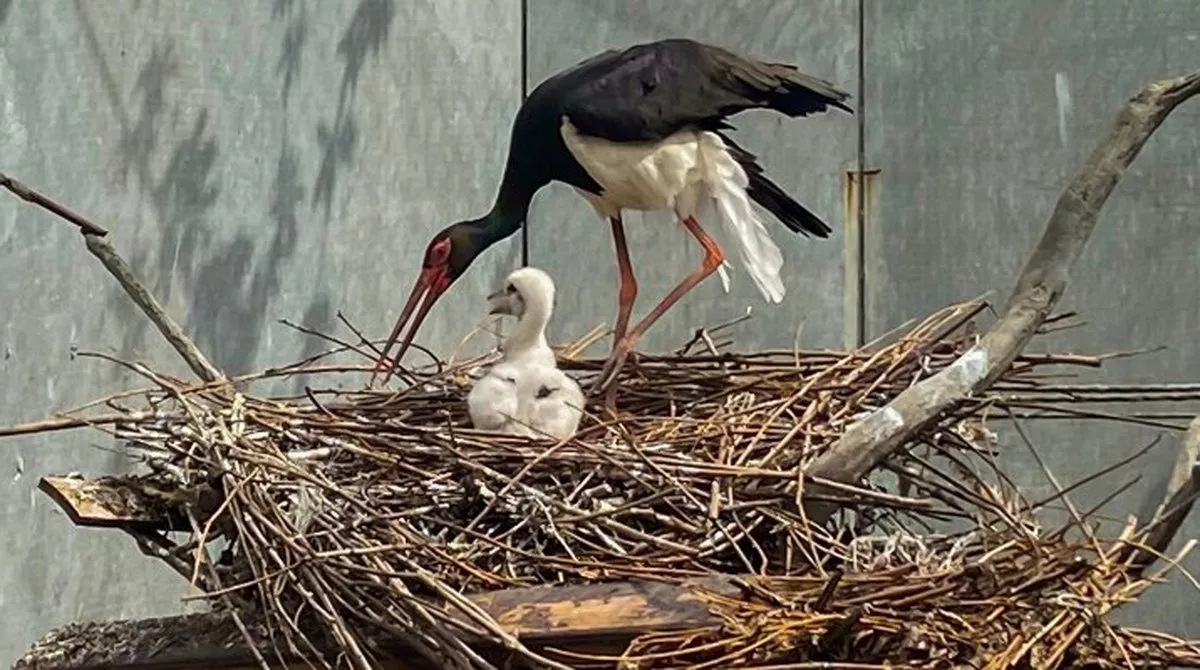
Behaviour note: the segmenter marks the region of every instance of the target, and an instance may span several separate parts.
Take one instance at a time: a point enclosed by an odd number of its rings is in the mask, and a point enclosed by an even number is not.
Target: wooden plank
[[[37,487],[55,502],[75,524],[80,526],[165,531],[169,530],[188,531],[190,527],[183,509],[188,496],[177,488],[173,490],[131,477],[106,477],[91,479],[72,477],[42,477]]]
[[[579,654],[618,654],[637,636],[648,633],[699,628],[720,624],[697,597],[700,587],[733,594],[738,590],[730,581],[715,579],[676,585],[653,582],[635,582],[563,587],[533,587],[476,594],[470,598],[531,649],[551,654],[547,649],[558,649]],[[71,624],[48,634],[12,667],[16,670],[87,670],[106,668],[117,670],[157,670],[193,668],[255,668],[254,654],[230,617],[222,614],[199,614],[155,619]],[[409,670],[432,667],[402,644],[392,640],[378,640],[379,645],[393,660],[380,667]],[[248,625],[259,652],[276,666],[265,626]],[[476,647],[481,655],[500,663],[509,652],[482,643]]]
[[[704,625],[711,621],[708,609],[697,597],[697,588],[702,587],[720,592],[734,592],[734,587],[727,579],[695,580],[684,586],[650,581],[573,586],[544,586],[496,591],[476,595],[471,598],[496,619],[502,628],[522,638],[552,638],[557,641],[572,637],[635,636],[648,630],[672,630]]]

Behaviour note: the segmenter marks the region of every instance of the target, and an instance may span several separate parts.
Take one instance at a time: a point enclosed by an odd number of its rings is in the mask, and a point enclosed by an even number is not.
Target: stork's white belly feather
[[[694,210],[695,197],[686,197],[705,186],[701,152],[697,134],[693,132],[678,133],[658,143],[617,143],[580,134],[569,122],[563,122],[562,133],[566,145],[576,159],[605,191],[600,195],[578,190],[602,216],[615,216],[623,209],[649,211],[674,209],[690,200]],[[695,215],[695,212],[675,211],[681,216]]]
[[[697,217],[707,204],[714,205],[727,232],[737,243],[740,259],[767,302],[781,302],[786,291],[779,275],[783,264],[782,254],[759,218],[746,191],[749,181],[746,172],[730,153],[720,135],[706,131],[682,131],[658,142],[619,143],[582,134],[564,117],[560,130],[565,145],[577,161],[604,190],[600,195],[576,189],[602,217],[615,217],[624,209],[648,211],[671,210],[680,218]]]

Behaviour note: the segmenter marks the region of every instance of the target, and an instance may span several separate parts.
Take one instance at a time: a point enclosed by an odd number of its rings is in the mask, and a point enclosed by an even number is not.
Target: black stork
[[[515,118],[503,177],[491,211],[480,218],[455,223],[435,234],[425,250],[422,270],[382,352],[378,365],[390,369],[388,354],[411,315],[413,322],[394,360],[398,364],[431,306],[486,248],[516,233],[524,223],[534,194],[555,179],[574,187],[611,226],[619,272],[619,305],[612,352],[593,390],[608,386],[641,336],[683,295],[725,264],[726,253],[695,219],[705,205],[713,205],[727,232],[738,243],[741,260],[766,300],[779,303],[785,291],[779,276],[783,257],[750,204],[755,201],[793,232],[825,239],[832,231],[821,219],[792,198],[766,176],[753,155],[724,135],[730,116],[749,109],[768,109],[796,118],[837,108],[854,113],[846,103],[850,96],[828,82],[804,74],[792,65],[759,61],[689,39],[668,39],[598,54],[542,82],[528,96]],[[621,210],[671,210],[705,251],[703,261],[636,325],[627,328],[638,289],[627,250]]]

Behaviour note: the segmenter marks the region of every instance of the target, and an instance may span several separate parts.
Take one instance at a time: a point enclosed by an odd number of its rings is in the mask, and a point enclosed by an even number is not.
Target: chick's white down
[[[549,275],[539,269],[527,267],[515,271],[507,277],[503,288],[488,297],[492,313],[513,316],[519,319],[513,331],[501,345],[502,358],[476,383],[467,397],[468,411],[473,426],[478,429],[534,437],[547,437],[558,441],[576,432],[585,398],[578,384],[558,368],[554,354],[545,337],[545,330],[553,311],[555,287]]]

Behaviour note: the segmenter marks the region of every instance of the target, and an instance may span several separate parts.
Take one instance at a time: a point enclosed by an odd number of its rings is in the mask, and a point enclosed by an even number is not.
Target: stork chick
[[[553,311],[555,286],[548,274],[539,269],[527,267],[515,271],[508,276],[503,289],[488,296],[491,314],[515,316],[518,321],[513,331],[500,346],[502,357],[475,386],[467,396],[468,412],[475,428],[533,437],[547,436],[560,440],[574,433],[581,417],[584,397],[578,384],[558,368],[554,353],[547,342],[545,330]]]

